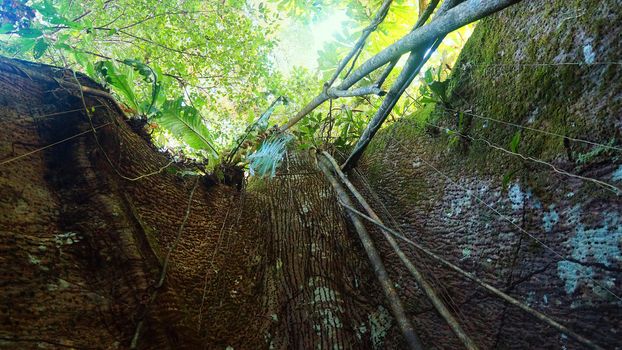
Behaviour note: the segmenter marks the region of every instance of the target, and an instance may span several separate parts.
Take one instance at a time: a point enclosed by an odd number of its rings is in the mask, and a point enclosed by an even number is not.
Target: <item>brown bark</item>
[[[80,94],[51,77],[73,79],[73,74],[54,68],[0,58],[0,236],[2,287],[0,294],[0,345],[9,348],[128,348],[136,333],[138,349],[264,348],[368,348],[386,346],[400,347],[401,340],[357,240],[353,238],[329,187],[308,154],[289,155],[280,174],[271,180],[253,182],[245,193],[201,178],[188,208],[188,200],[196,178],[183,178],[168,170],[184,166],[172,163],[142,138],[139,123],[128,123],[115,104],[99,95],[86,94],[87,106],[96,106],[92,119],[101,149],[94,138],[87,116],[82,112]],[[172,252],[164,285],[157,287],[165,257],[180,231],[179,243]],[[81,84],[92,89],[101,88],[82,77]],[[179,229],[189,207],[188,217],[183,230]]]
[[[622,199],[611,191],[594,183],[555,172],[548,166],[494,149],[480,140],[486,140],[507,150],[514,134],[521,131],[518,153],[548,162],[565,171],[596,179],[620,187],[619,172],[622,167],[619,148],[622,143],[620,131],[622,109],[621,28],[622,10],[618,1],[578,2],[569,7],[567,2],[556,0],[521,2],[479,23],[453,68],[447,97],[452,110],[465,112],[463,118],[439,104],[427,120],[426,110],[411,117],[405,117],[377,134],[367,150],[359,171],[364,175],[350,178],[360,190],[366,181],[380,197],[371,204],[389,227],[448,261],[607,349],[620,349],[622,303],[617,297],[622,296],[620,246]],[[490,349],[586,349],[585,345],[528,315],[521,309],[494,296],[425,255],[413,260],[431,267],[427,275],[441,280],[457,307],[462,324],[480,347]],[[422,336],[424,343],[446,342],[451,336],[448,330],[433,327],[440,324],[432,308],[422,304],[417,310],[420,327],[431,331],[429,340]],[[455,139],[444,128],[472,137]],[[401,266],[387,262],[390,272],[393,266],[399,274]],[[417,304],[422,299],[418,296],[408,298]],[[366,199],[374,197],[366,190]],[[510,181],[504,186],[504,176]]]
[[[192,181],[164,172],[135,181],[124,181],[106,162],[102,152],[106,152],[119,172],[130,179],[167,165],[168,160],[134,132],[110,103],[103,99],[87,98],[88,106],[104,105],[93,114],[93,124],[114,123],[97,131],[101,149],[96,145],[92,132],[1,166],[1,192],[2,270],[4,286],[2,291],[1,336],[6,347],[27,348],[43,345],[52,348],[62,345],[79,348],[126,348],[135,331],[136,324],[144,318],[145,324],[139,343],[140,348],[195,348],[201,344],[235,343],[262,344],[261,334],[239,337],[255,323],[250,321],[253,295],[250,290],[235,296],[214,297],[236,276],[243,275],[252,280],[254,274],[248,271],[250,259],[242,247],[262,248],[251,229],[237,244],[239,249],[228,250],[226,262],[223,255],[215,256],[213,264],[206,264],[221,235],[228,237],[240,231],[232,220],[223,231],[225,214],[239,202],[239,193],[225,186],[201,184],[197,189],[180,244],[173,253],[167,279],[155,302],[148,307],[146,303],[159,276],[162,260],[181,223]],[[79,109],[82,101],[46,77],[57,76],[61,71],[3,60],[0,71],[2,142],[3,161],[90,129],[87,117],[80,111],[45,117],[38,116]],[[202,298],[206,275],[209,287],[202,325],[198,331],[198,304]],[[213,301],[227,299],[226,309]],[[85,80],[83,84],[98,88]]]

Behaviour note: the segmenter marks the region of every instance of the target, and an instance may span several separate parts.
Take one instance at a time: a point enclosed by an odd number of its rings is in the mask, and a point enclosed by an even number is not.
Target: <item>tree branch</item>
[[[420,14],[419,18],[411,31],[411,32],[422,26],[428,19],[438,4],[440,0],[433,0],[426,8],[424,12]],[[391,72],[397,64],[399,59],[394,59],[387,65],[385,69],[381,75],[377,80],[375,84],[378,87],[382,87],[385,81],[388,77]],[[450,0],[446,0],[443,5],[439,11],[439,13],[445,12],[448,6],[453,7]]]
[[[456,319],[447,308],[434,289],[427,281],[422,273],[410,260],[402,250],[391,234],[385,230],[382,230],[383,235],[407,269],[415,279],[437,311],[446,322],[455,334],[463,343],[465,347],[470,350],[477,350],[478,348],[474,342],[462,328]],[[374,212],[370,205],[339,168],[333,157],[325,151],[322,154],[332,166],[333,170],[350,191],[358,202],[372,218],[382,224],[382,222],[378,215]]]
[[[444,35],[465,25],[485,17],[491,14],[521,1],[522,0],[468,0],[451,9],[434,21],[415,30],[369,59],[358,68],[346,79],[337,87],[341,89],[347,89],[378,68],[410,51],[423,47],[427,43],[431,42],[437,37]]]
[[[383,96],[387,93],[377,87],[373,85],[369,85],[371,86],[367,86],[349,90],[340,90],[332,88],[327,91],[326,93],[329,98],[350,97],[362,96],[367,95],[373,95]]]
[[[466,278],[476,283],[485,289],[490,293],[502,299],[506,302],[521,309],[532,316],[558,330],[560,333],[565,334],[591,349],[600,350],[605,350],[590,340],[582,336],[551,318],[493,286],[489,284],[474,274],[466,271],[417,243],[409,239],[398,232],[386,226],[382,223],[367,215],[359,211],[350,205],[341,203],[349,211],[361,217],[385,231],[389,233],[414,247],[420,251]]]
[[[401,330],[409,349],[423,350],[423,347],[411,323],[406,314],[402,303],[389,276],[369,234],[359,217],[353,213],[348,211],[348,214],[366,252],[378,280],[386,297],[391,310]],[[326,159],[318,158],[318,165],[335,190],[339,202],[344,203],[349,206],[353,205],[349,197],[343,188],[330,171],[330,164]]]
[[[383,21],[387,14],[390,6],[393,0],[385,0],[381,6],[379,10],[375,16],[371,24],[363,30],[362,34],[353,48],[348,54],[339,64],[335,72],[329,81],[328,81],[326,86],[330,88],[334,83],[349,61],[362,50],[362,48],[366,40],[372,32],[376,30],[377,26]]]
[[[446,34],[463,26],[521,1],[522,0],[468,0],[451,9],[434,21],[410,33],[369,59],[358,68],[337,87],[338,90],[346,90],[378,68],[400,57],[407,52],[419,49],[434,41],[438,37]],[[280,129],[284,131],[290,128],[311,111],[328,99],[326,93],[322,92]]]
[[[342,166],[345,171],[354,167],[362,155],[363,152],[373,137],[380,128],[403,93],[411,83],[432,54],[438,47],[444,37],[444,35],[435,41],[430,49],[423,52],[412,52],[409,57],[404,68],[389,91],[382,104],[367,126],[353,150],[348,158]]]

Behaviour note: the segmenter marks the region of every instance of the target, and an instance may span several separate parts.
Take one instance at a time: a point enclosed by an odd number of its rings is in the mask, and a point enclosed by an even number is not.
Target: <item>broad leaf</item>
[[[48,41],[42,38],[38,39],[33,49],[33,58],[38,59],[42,57],[46,51],[48,49],[49,45]]]
[[[128,80],[128,76],[119,71],[112,61],[99,61],[95,66],[97,72],[102,75],[106,82],[107,83],[116,88],[116,90],[120,93],[126,98],[126,102],[130,103],[131,107],[138,109],[138,105],[136,99],[134,91]]]
[[[510,142],[509,146],[511,151],[515,153],[519,152],[518,151],[519,143],[520,145],[521,133],[519,129],[513,136]]]
[[[217,157],[217,153],[213,145],[213,138],[211,134],[197,110],[190,106],[184,104],[183,99],[179,99],[165,102],[160,112],[156,117],[156,121],[159,125],[168,130],[175,136],[185,142],[188,146],[197,150],[205,150],[212,154],[212,157]]]

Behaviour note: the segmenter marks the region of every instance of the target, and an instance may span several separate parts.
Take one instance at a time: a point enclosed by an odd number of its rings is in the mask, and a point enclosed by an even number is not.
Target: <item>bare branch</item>
[[[518,2],[522,0],[467,0],[448,11],[430,23],[415,30],[369,59],[358,68],[337,87],[338,90],[346,90],[378,68],[400,57],[407,52],[417,50],[429,45],[437,38],[470,23]],[[306,115],[329,98],[326,92],[322,92],[290,120],[287,124],[282,127],[280,131],[285,131],[295,124]]]
[[[412,82],[423,66],[442,41],[443,37],[439,38],[435,41],[430,49],[423,52],[412,52],[409,57],[404,68],[389,91],[382,104],[364,131],[350,155],[342,167],[344,170],[348,170],[355,166],[363,152],[392,110],[403,93]]]
[[[326,93],[329,98],[350,97],[362,96],[367,95],[374,95],[383,96],[387,93],[372,84],[371,86],[367,86],[349,90],[340,90],[332,88],[327,91]]]
[[[355,166],[367,146],[373,137],[380,128],[404,92],[411,83],[432,54],[438,47],[446,35],[446,33],[441,33],[438,37],[411,52],[404,68],[389,91],[381,106],[376,113],[368,125],[348,158],[342,166],[343,170],[348,170]],[[430,25],[420,28],[424,29],[433,25],[441,21],[453,11],[459,10],[462,5],[468,5],[472,0],[463,3],[452,8],[452,6],[460,0],[448,0],[443,5],[439,11],[438,17],[433,20]],[[417,32],[415,29],[410,35]]]
[[[384,293],[390,308],[401,330],[409,349],[423,350],[423,347],[411,323],[406,314],[402,303],[389,276],[369,234],[359,217],[353,213],[347,212],[357,233]],[[326,177],[333,187],[337,195],[337,199],[349,206],[353,205],[345,190],[332,174],[330,170],[330,165],[326,159],[318,158],[318,165]]]
[[[392,236],[386,230],[382,230],[384,236],[391,246],[394,251],[423,290],[437,311],[447,323],[455,334],[463,343],[465,347],[470,350],[474,350],[479,349],[474,342],[462,328],[456,319],[447,308],[434,289],[427,281],[424,276],[414,264],[409,259]],[[358,202],[372,218],[382,224],[382,222],[380,218],[361,194],[347,178],[341,170],[332,156],[325,151],[322,154],[332,166],[333,170],[350,191]],[[347,209],[348,206],[341,202]]]
[[[348,54],[339,64],[335,72],[332,77],[327,84],[327,87],[331,87],[334,83],[349,61],[356,55],[358,56],[366,40],[372,32],[376,30],[377,26],[383,21],[387,14],[390,6],[393,0],[385,0],[369,26],[363,30],[362,34],[353,48]]]
[[[522,0],[468,0],[451,9],[434,21],[415,30],[369,59],[358,68],[337,87],[341,89],[347,89],[372,72],[380,67],[410,51],[423,47],[427,43],[442,35],[444,35],[465,25],[480,19],[521,1]]]
[[[427,7],[424,12],[420,14],[419,18],[411,31],[411,32],[422,26],[428,19],[438,4],[440,0],[433,0]],[[381,87],[391,72],[397,64],[399,59],[394,59],[387,65],[385,69],[381,75],[377,80],[375,84],[376,86]],[[439,11],[439,13],[446,12],[447,6],[454,7],[449,3],[453,2],[450,0],[446,0],[443,5]]]

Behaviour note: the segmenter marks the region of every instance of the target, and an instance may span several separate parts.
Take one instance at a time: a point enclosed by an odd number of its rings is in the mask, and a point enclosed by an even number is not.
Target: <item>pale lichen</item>
[[[379,306],[377,311],[374,312],[368,316],[370,326],[371,330],[371,338],[374,349],[382,349],[386,335],[392,324],[392,318],[387,310],[383,306]]]

